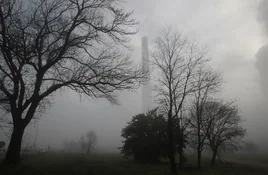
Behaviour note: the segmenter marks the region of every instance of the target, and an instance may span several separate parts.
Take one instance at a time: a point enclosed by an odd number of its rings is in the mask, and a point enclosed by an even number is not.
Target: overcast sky
[[[129,0],[125,5],[126,10],[134,10],[133,17],[141,23],[138,26],[139,30],[138,34],[132,37],[131,45],[133,49],[131,53],[134,60],[141,63],[141,36],[147,36],[149,40],[149,48],[153,47],[153,40],[157,35],[162,26],[171,26],[176,28],[192,40],[198,42],[203,46],[208,48],[213,68],[223,73],[225,83],[220,94],[221,97],[227,100],[232,100],[236,99],[240,107],[241,113],[247,121],[245,125],[248,127],[248,138],[255,138],[258,143],[264,142],[265,137],[260,134],[268,131],[266,126],[268,123],[268,105],[265,105],[265,95],[268,99],[268,80],[266,66],[268,62],[264,59],[268,57],[268,46],[266,47],[268,31],[268,3],[264,0],[260,6],[261,0]],[[141,112],[141,97],[138,92],[124,92],[120,94],[121,106],[112,106],[106,100],[87,99],[81,98],[72,92],[63,91],[55,96],[53,104],[46,114],[42,116],[39,123],[38,142],[38,147],[46,147],[49,145],[55,148],[61,147],[62,143],[65,138],[77,140],[83,132],[90,130],[95,130],[98,136],[98,146],[104,149],[109,148],[108,151],[115,150],[120,146],[121,138],[120,136],[121,130],[131,118],[132,116]],[[33,131],[33,126],[28,128],[28,132]]]
[[[268,32],[268,0],[164,0],[136,0],[128,3],[128,8],[135,10],[135,16],[140,22],[140,32],[133,40],[137,53],[140,48],[139,40],[141,36],[145,35],[149,37],[151,43],[161,27],[166,26],[171,26],[176,28],[181,31],[192,40],[198,42],[203,46],[207,47],[209,51],[209,56],[212,60],[212,64],[213,68],[223,73],[224,81],[225,82],[222,90],[220,96],[227,100],[237,100],[241,113],[246,121],[245,125],[248,127],[248,139],[255,139],[257,143],[265,144],[266,138],[264,133],[268,133],[268,107],[268,89],[268,71],[267,67],[268,63],[268,44],[267,40]]]

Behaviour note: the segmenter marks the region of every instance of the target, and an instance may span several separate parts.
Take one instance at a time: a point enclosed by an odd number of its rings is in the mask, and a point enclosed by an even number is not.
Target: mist
[[[256,0],[222,0],[218,1],[212,0],[200,1],[186,0],[174,1],[170,0],[164,1],[146,0],[148,1],[137,0],[135,1],[129,1],[125,5],[125,9],[130,10],[134,10],[133,17],[139,21],[139,33],[131,37],[131,49],[128,53],[135,62],[141,63],[141,38],[146,35],[149,40],[149,48],[152,49],[152,44],[160,28],[167,25],[171,25],[186,34],[191,40],[196,41],[207,48],[211,62],[213,68],[222,72],[224,80],[224,85],[218,96],[227,100],[236,100],[239,106],[248,131],[245,140],[249,140],[255,142],[264,150],[268,147],[268,142],[266,137],[268,120],[268,71],[267,67],[268,63],[268,1],[264,0],[260,1]],[[142,105],[141,89],[134,92],[125,91],[118,94],[120,105],[111,105],[106,99],[92,99],[77,95],[75,92],[66,90],[56,93],[53,98],[51,106],[38,118],[37,147],[40,149],[45,149],[49,146],[53,149],[62,149],[64,140],[78,140],[84,132],[91,130],[96,132],[98,139],[96,146],[96,150],[100,152],[119,152],[118,147],[122,146],[121,130],[131,119],[135,115],[141,113]],[[27,128],[26,132],[29,138],[29,142],[34,142],[37,124],[33,122]],[[3,130],[0,137],[7,141]]]

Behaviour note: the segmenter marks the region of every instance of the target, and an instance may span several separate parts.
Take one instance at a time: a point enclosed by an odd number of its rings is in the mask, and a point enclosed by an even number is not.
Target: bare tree
[[[201,158],[202,152],[204,148],[206,138],[206,134],[202,131],[201,127],[202,123],[202,118],[204,107],[205,106],[207,101],[212,98],[212,95],[216,95],[215,94],[219,89],[222,83],[222,79],[220,74],[216,72],[213,71],[205,65],[200,67],[198,72],[197,72],[195,84],[196,88],[196,90],[194,93],[192,105],[190,109],[191,127],[191,143],[197,153],[197,164],[198,168],[201,168]]]
[[[64,140],[63,143],[63,147],[64,151],[73,153],[76,152],[81,152],[81,143],[80,141],[70,140]]]
[[[235,106],[233,102],[226,102],[210,101],[205,103],[203,116],[202,120],[202,128],[205,133],[212,151],[211,168],[215,165],[216,156],[217,156],[219,148],[225,151],[232,149],[239,149],[242,143],[242,139],[245,135],[246,131],[241,125],[242,121],[243,122],[238,110],[237,106]]]
[[[82,135],[79,142],[81,149],[81,150],[83,153],[87,151],[85,151],[86,149],[86,143],[85,138],[83,133]]]
[[[243,150],[248,152],[249,153],[258,153],[256,152],[260,151],[259,144],[258,146],[255,142],[251,141],[247,141],[245,144],[245,148],[244,146]]]
[[[2,156],[2,151],[4,154],[4,148],[6,144],[4,141],[0,141],[0,156]]]
[[[49,96],[60,89],[69,89],[92,98],[105,98],[113,103],[117,103],[116,92],[125,89],[131,90],[137,88],[146,78],[146,73],[142,72],[140,68],[133,63],[128,56],[118,50],[117,45],[127,46],[129,40],[128,36],[138,32],[133,28],[136,24],[135,20],[131,19],[131,13],[125,12],[120,6],[120,0],[45,0],[30,1],[24,4],[22,0],[12,0],[10,1],[1,1],[0,12],[0,48],[1,52],[0,69],[0,92],[4,94],[3,96],[7,101],[8,106],[7,110],[11,113],[14,128],[5,159],[5,164],[18,164],[20,159],[20,152],[22,136],[25,128],[33,118],[38,111],[43,111],[49,102]]]
[[[181,110],[179,117],[175,118],[173,122],[175,126],[176,129],[177,127],[177,131],[175,128],[175,143],[179,143],[177,145],[177,151],[179,155],[179,168],[182,169],[184,165],[185,156],[184,152],[184,148],[186,148],[186,146],[189,140],[188,135],[189,137],[188,125],[189,127],[190,121],[188,117],[187,118],[188,114],[188,110]]]
[[[97,136],[95,132],[94,131],[90,131],[85,134],[86,136],[86,153],[90,153],[92,151],[93,145],[94,147],[97,141]]]
[[[179,117],[179,113],[182,109],[184,103],[186,99],[189,95],[195,91],[194,82],[197,69],[202,63],[206,62],[205,56],[203,51],[195,44],[191,43],[178,32],[174,31],[170,28],[166,28],[161,31],[160,36],[156,38],[155,43],[155,49],[152,54],[154,60],[153,62],[156,68],[156,91],[158,92],[157,99],[160,105],[164,106],[166,113],[168,117],[168,136],[169,158],[172,173],[176,173],[176,169],[174,141],[174,125],[175,119]],[[182,168],[183,161],[181,158],[180,168]],[[178,153],[181,155],[183,153]]]

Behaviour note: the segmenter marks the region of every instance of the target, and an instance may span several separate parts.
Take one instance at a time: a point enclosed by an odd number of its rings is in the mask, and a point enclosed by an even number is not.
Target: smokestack
[[[267,76],[268,72],[267,68],[268,62],[267,57],[268,59],[268,43],[267,43],[261,47],[258,51],[256,55],[257,60],[256,61],[256,68],[258,69],[260,81],[259,82],[261,89],[263,97],[264,95],[264,100],[267,100],[268,94],[268,81]],[[264,31],[266,35],[267,38],[268,36],[268,1],[266,0],[262,0],[259,5],[258,12],[258,19],[257,19]],[[267,104],[267,101],[263,102]]]
[[[150,109],[151,111],[152,100],[152,96],[150,84],[150,78],[149,78],[148,82],[142,86],[142,113],[147,113]],[[148,42],[148,38],[146,37],[142,37],[142,67],[144,71],[148,71],[150,69],[149,66],[149,59]]]

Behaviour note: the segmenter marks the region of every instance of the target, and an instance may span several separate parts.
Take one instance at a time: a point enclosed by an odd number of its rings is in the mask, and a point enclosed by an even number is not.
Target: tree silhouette
[[[191,132],[191,145],[196,149],[197,155],[197,164],[198,168],[201,168],[201,158],[202,152],[205,146],[206,136],[202,129],[202,120],[204,112],[204,108],[206,104],[207,101],[211,100],[213,94],[214,96],[217,91],[218,91],[222,83],[222,79],[220,74],[212,70],[207,66],[203,65],[205,66],[200,67],[198,72],[197,70],[195,85],[196,85],[196,91],[195,91],[193,96],[192,105],[190,109],[190,120],[191,126],[190,124]]]
[[[153,62],[157,76],[155,89],[157,92],[157,99],[158,103],[162,106],[163,110],[168,117],[168,146],[170,167],[172,172],[176,173],[175,151],[174,142],[174,133],[173,129],[175,123],[179,117],[179,113],[182,111],[184,103],[189,95],[193,93],[196,89],[194,82],[195,80],[196,73],[199,67],[207,61],[205,56],[205,52],[195,44],[188,41],[183,35],[176,31],[172,30],[172,28],[165,28],[161,30],[160,35],[156,38],[155,43],[155,48],[153,52],[152,51]],[[183,165],[182,147],[180,149],[180,169]]]
[[[23,0],[12,0],[10,1],[1,1],[0,12],[0,83],[1,97],[6,101],[5,110],[11,113],[14,127],[10,142],[5,159],[5,164],[18,164],[20,159],[20,150],[23,133],[25,128],[37,113],[44,110],[49,102],[51,95],[60,89],[69,89],[92,98],[105,98],[113,103],[117,103],[116,92],[125,89],[131,90],[137,88],[146,78],[146,73],[142,72],[140,68],[132,63],[129,57],[119,50],[118,45],[126,46],[129,40],[128,36],[138,32],[133,28],[136,24],[135,20],[131,19],[131,13],[124,11],[120,6],[121,0],[103,0],[99,1],[93,0],[40,0],[23,3]]]
[[[86,153],[90,153],[91,152],[93,147],[97,142],[97,136],[95,132],[94,131],[90,131],[85,134],[86,138],[86,143],[85,141],[86,145],[85,145],[86,147]]]
[[[160,157],[167,157],[167,132],[166,128],[167,126],[167,122],[163,115],[158,115],[156,109],[150,111],[146,114],[140,114],[133,117],[126,127],[122,129],[122,133],[121,134],[124,139],[123,145],[120,149],[125,158],[129,159],[133,159],[139,162],[155,162],[159,161]]]
[[[242,140],[246,133],[246,129],[243,128],[241,124],[243,121],[239,114],[237,106],[235,106],[233,102],[227,102],[217,101],[213,100],[215,101],[210,101],[205,103],[204,110],[204,114],[202,120],[202,129],[206,136],[209,142],[209,145],[213,153],[211,161],[211,166],[212,168],[215,164],[216,157],[219,149],[220,148],[225,151],[237,149],[241,146]]]

